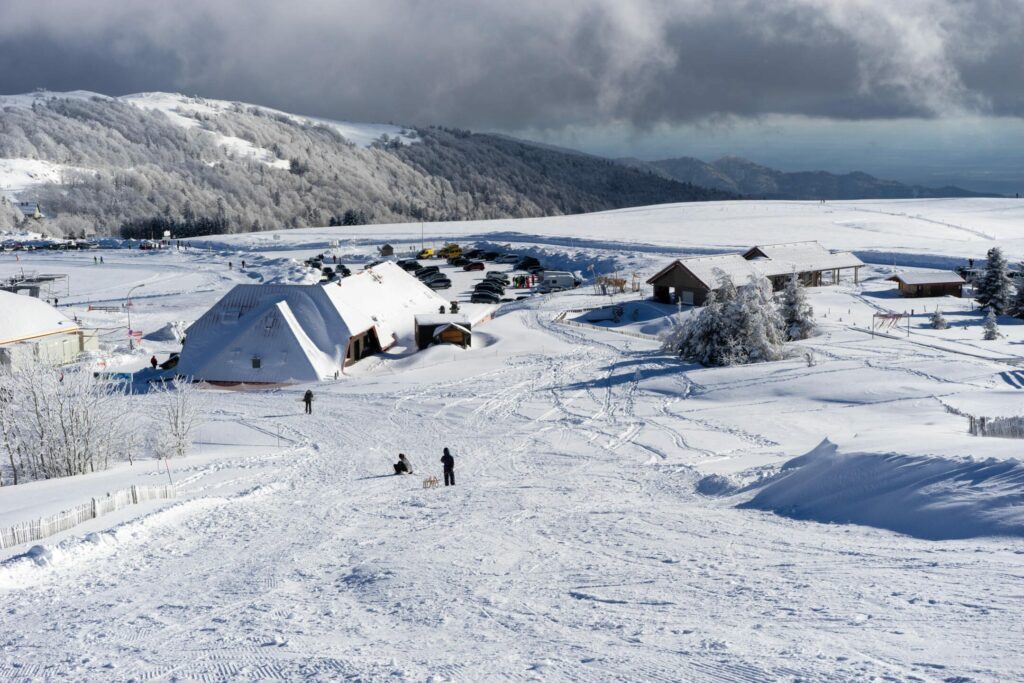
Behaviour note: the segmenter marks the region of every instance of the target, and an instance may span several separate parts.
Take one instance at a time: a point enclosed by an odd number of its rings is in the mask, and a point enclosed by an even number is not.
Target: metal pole
[[[130,349],[134,349],[131,321],[130,315],[131,311],[131,294],[134,290],[145,286],[145,283],[134,286],[130,289],[126,297],[126,307],[128,315],[128,328]]]

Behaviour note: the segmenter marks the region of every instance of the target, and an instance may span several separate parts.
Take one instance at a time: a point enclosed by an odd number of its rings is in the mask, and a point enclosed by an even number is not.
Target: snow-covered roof
[[[471,334],[470,330],[463,326],[453,323],[447,323],[440,326],[434,330],[433,336],[435,339],[441,336],[446,331],[450,329],[455,329],[467,335]]]
[[[898,273],[888,279],[901,282],[907,285],[952,284],[965,284],[965,279],[953,271],[934,271],[928,272],[924,272],[902,273]]]
[[[813,241],[756,246],[745,252],[693,257],[675,261],[647,281],[651,283],[675,267],[683,266],[710,289],[718,286],[719,272],[729,276],[736,285],[743,284],[752,275],[769,277],[787,275],[793,272],[798,273],[860,267],[865,264],[851,252],[832,252]]]
[[[764,275],[759,263],[749,261],[739,254],[724,254],[715,256],[704,256],[685,259],[678,262],[687,269],[702,282],[710,288],[718,287],[720,273],[728,275],[736,285],[744,284],[751,275]]]
[[[766,276],[783,275],[793,272],[807,272],[859,267],[864,265],[860,259],[850,252],[832,252],[815,241],[796,242],[767,245],[757,245],[743,255],[750,259],[756,251],[768,258],[753,258],[763,267]]]
[[[452,323],[468,327],[471,325],[468,316],[460,313],[456,314],[449,313],[443,314],[432,313],[434,314],[415,315],[415,324],[422,326],[431,326],[442,325]]]
[[[178,368],[181,374],[212,381],[281,383],[293,381],[315,381],[332,375],[343,368],[350,339],[374,328],[381,347],[387,348],[402,338],[413,337],[415,314],[436,310],[448,302],[394,263],[385,262],[334,283],[323,285],[237,285],[188,329]],[[259,358],[258,367],[253,367],[255,358]]]
[[[77,325],[52,306],[36,298],[0,290],[0,345],[48,335],[72,332],[79,329]]]

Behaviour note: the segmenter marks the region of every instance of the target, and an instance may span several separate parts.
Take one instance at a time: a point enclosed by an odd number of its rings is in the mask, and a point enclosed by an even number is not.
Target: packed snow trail
[[[450,363],[450,375],[411,372],[399,381],[387,375],[320,386],[312,417],[299,414],[301,389],[218,394],[224,413],[282,425],[291,438],[313,444],[286,457],[254,459],[239,488],[203,490],[202,497],[133,523],[117,534],[33,570],[33,581],[5,591],[3,679],[172,680],[358,679],[715,681],[917,679],[1005,680],[1022,677],[1018,588],[1024,564],[1014,544],[998,540],[932,543],[865,528],[817,525],[734,508],[693,493],[697,476],[673,447],[713,439],[717,447],[692,452],[699,461],[728,441],[737,449],[775,449],[776,435],[732,427],[687,399],[662,401],[662,383],[670,381],[678,398],[690,394],[691,380],[648,343],[596,336],[552,324],[543,312],[523,310],[523,327],[547,338],[543,353]],[[440,471],[438,460],[446,444],[456,455],[457,487],[422,490],[421,477]],[[407,478],[387,475],[399,450],[410,455],[418,474]],[[748,392],[743,381],[696,391]],[[651,463],[653,447],[671,459]]]

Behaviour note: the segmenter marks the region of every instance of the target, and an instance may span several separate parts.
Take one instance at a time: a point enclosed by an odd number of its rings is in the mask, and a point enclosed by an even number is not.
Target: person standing
[[[443,455],[441,459],[443,466],[444,482],[445,486],[455,486],[454,469],[454,459],[447,447],[443,448]]]
[[[313,393],[311,389],[307,389],[302,399],[305,405],[305,414],[311,414],[312,412]]]
[[[155,355],[153,355],[150,360],[151,365],[154,370],[157,368],[158,362],[158,361]]]

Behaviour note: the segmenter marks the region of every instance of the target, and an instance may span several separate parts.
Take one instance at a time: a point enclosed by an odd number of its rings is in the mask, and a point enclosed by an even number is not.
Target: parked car
[[[545,273],[545,268],[541,266],[535,266],[526,270],[532,275],[539,275]]]
[[[448,260],[450,264],[456,267],[460,267],[464,266],[470,262],[469,258],[461,257],[462,256]]]
[[[481,271],[485,269],[485,264],[481,261],[473,261],[463,266],[463,271]]]
[[[411,260],[399,265],[406,271],[409,272],[415,272],[423,267],[419,262],[415,260]]]
[[[496,263],[509,264],[514,264],[518,262],[521,257],[517,254],[503,254],[494,259]]]
[[[508,277],[505,273],[498,271],[488,271],[485,276],[485,279],[490,280],[495,280],[503,283],[507,285],[510,281]]]
[[[513,269],[527,271],[532,267],[539,267],[540,263],[538,259],[529,255],[518,260]]]
[[[434,257],[436,251],[432,248],[425,248],[418,252],[417,259],[426,259]]]
[[[452,284],[450,280],[447,277],[441,276],[439,277],[425,282],[426,286],[434,290],[445,289],[451,288]]]
[[[494,293],[498,295],[502,295],[505,293],[504,288],[499,285],[491,283],[481,283],[474,287],[474,292],[479,292],[483,291],[490,292]]]
[[[500,252],[488,251],[482,255],[483,260],[488,261],[494,261],[500,256]]]
[[[347,277],[351,276],[352,272],[347,266],[340,264],[336,265],[336,272],[342,277]]]
[[[481,249],[474,249],[467,251],[462,255],[469,259],[480,259],[484,257],[485,251]]]
[[[419,278],[427,274],[432,273],[438,273],[440,269],[438,266],[427,266],[414,271],[414,275]]]
[[[500,295],[491,292],[481,291],[476,291],[471,295],[470,302],[472,303],[495,304],[500,303]]]
[[[419,278],[421,282],[426,284],[433,281],[440,279],[448,279],[446,275],[438,272],[431,272],[433,273],[428,273]]]
[[[378,265],[380,265],[385,261],[378,260],[369,263],[363,266],[363,270],[369,269]]]

